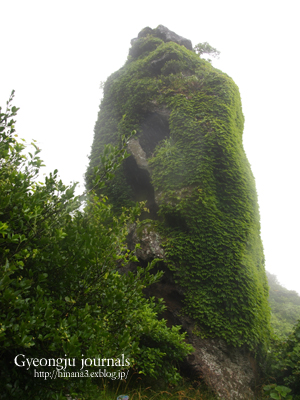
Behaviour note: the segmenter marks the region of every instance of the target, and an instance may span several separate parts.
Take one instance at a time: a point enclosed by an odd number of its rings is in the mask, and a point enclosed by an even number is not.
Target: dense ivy
[[[238,346],[247,345],[251,350],[268,340],[270,327],[269,323],[268,286],[265,273],[263,249],[260,237],[260,220],[254,179],[242,145],[242,137],[244,120],[238,88],[230,77],[211,66],[209,62],[201,59],[193,52],[173,42],[166,42],[155,37],[155,33],[142,37],[134,42],[127,61],[123,67],[109,78],[105,85],[104,96],[96,125],[89,169],[87,173],[87,186],[90,180],[92,167],[96,166],[104,145],[109,142],[116,143],[121,135],[134,129],[142,136],[141,124],[147,113],[162,107],[170,111],[169,126],[171,135],[163,139],[148,160],[151,170],[152,184],[159,200],[159,207],[157,228],[164,237],[167,265],[174,273],[176,281],[185,289],[185,312],[196,319],[198,325],[197,332],[204,337],[210,336],[224,338],[228,343]],[[130,198],[126,181],[119,179],[119,190]],[[112,200],[116,203],[120,199],[113,196]]]

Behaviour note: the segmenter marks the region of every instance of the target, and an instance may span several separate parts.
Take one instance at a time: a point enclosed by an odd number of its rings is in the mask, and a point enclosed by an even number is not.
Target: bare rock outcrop
[[[183,37],[170,30],[166,27],[162,25],[159,25],[156,29],[152,29],[149,27],[144,28],[138,35],[138,38],[135,38],[131,40],[131,44],[135,44],[133,43],[140,38],[145,37],[148,35],[153,35],[151,36],[157,37],[161,39],[165,42],[174,42],[180,45],[184,46],[188,49],[193,51],[193,48],[192,43],[190,40]]]

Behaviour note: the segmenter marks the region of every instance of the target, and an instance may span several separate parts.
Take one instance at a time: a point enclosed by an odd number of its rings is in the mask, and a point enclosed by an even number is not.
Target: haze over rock
[[[95,128],[95,133],[86,180],[90,188],[93,167],[100,164],[100,156],[106,143],[117,144],[121,137],[136,129],[137,135],[127,143],[130,155],[105,191],[117,211],[138,201],[145,201],[150,212],[142,215],[143,221],[131,228],[128,241],[131,248],[137,243],[142,244],[138,256],[144,263],[156,258],[161,258],[160,268],[166,270],[162,281],[149,288],[146,294],[164,298],[168,308],[165,315],[170,324],[182,324],[195,351],[186,361],[184,368],[189,369],[196,377],[201,375],[221,399],[254,399],[253,391],[257,375],[253,353],[263,354],[263,348],[269,336],[269,321],[268,290],[260,232],[259,213],[254,179],[243,148],[242,139],[244,120],[238,88],[232,79],[195,54],[191,42],[160,25],[157,29],[144,28],[133,42],[124,66],[108,78],[104,88],[104,95]]]

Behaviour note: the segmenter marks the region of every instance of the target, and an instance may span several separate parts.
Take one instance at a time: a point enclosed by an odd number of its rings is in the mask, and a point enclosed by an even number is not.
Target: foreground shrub
[[[285,340],[277,338],[273,340],[268,361],[267,371],[269,380],[277,383],[269,386],[272,389],[278,385],[278,387],[283,386],[291,389],[291,395],[293,395],[293,400],[300,400],[300,319],[296,325],[295,325],[292,333]]]
[[[134,254],[127,251],[125,244],[128,223],[134,221],[140,211],[139,205],[123,212],[116,218],[104,197],[99,198],[90,194],[84,199],[74,195],[76,185],[66,186],[58,179],[56,170],[42,182],[38,181],[39,169],[43,165],[39,155],[40,151],[33,141],[34,153],[24,154],[25,145],[17,141],[13,118],[19,109],[11,106],[13,93],[4,113],[0,112],[0,319],[0,368],[1,372],[0,399],[20,398],[25,399],[65,399],[67,394],[83,393],[86,399],[93,386],[92,378],[71,376],[57,379],[57,370],[73,372],[88,369],[90,361],[84,366],[81,360],[106,360],[101,366],[113,373],[124,371],[134,365],[141,372],[154,376],[159,373],[171,381],[179,378],[174,363],[184,357],[192,348],[183,342],[184,336],[179,333],[179,327],[167,328],[164,320],[157,321],[157,313],[163,309],[163,305],[144,298],[142,289],[161,278],[161,273],[150,274],[151,265],[144,269],[138,268],[137,273],[120,274],[117,267],[137,260]],[[103,185],[103,179],[110,177],[126,154],[124,141],[122,149],[108,147],[103,162],[102,174],[98,173],[94,184]],[[46,379],[36,378],[42,371],[54,374]],[[147,337],[152,345],[147,347]]]

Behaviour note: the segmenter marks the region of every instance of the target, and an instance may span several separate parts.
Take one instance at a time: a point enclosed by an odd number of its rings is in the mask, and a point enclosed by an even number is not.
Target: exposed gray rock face
[[[258,374],[256,368],[256,363],[252,355],[242,348],[235,348],[226,344],[224,340],[216,339],[202,339],[198,334],[198,330],[194,320],[187,316],[181,314],[182,306],[182,302],[184,295],[180,286],[175,283],[173,277],[172,272],[167,269],[161,281],[148,287],[145,292],[146,296],[160,298],[164,298],[167,309],[162,316],[167,320],[169,326],[176,325],[182,325],[183,329],[187,332],[187,340],[195,349],[194,353],[187,357],[182,366],[182,369],[187,371],[189,375],[198,378],[203,378],[207,384],[221,400],[255,400],[254,390],[258,379]],[[128,239],[129,246],[132,250],[138,242],[141,247],[137,252],[138,258],[144,262],[149,262],[155,258],[161,259],[160,267],[163,268],[164,252],[159,234],[155,232],[152,226],[148,223],[137,229],[136,225],[132,225]]]
[[[140,145],[139,141],[140,140],[132,138],[134,139],[129,140],[128,145],[128,149],[134,158],[139,168],[148,170],[148,163],[146,158],[146,154]]]
[[[150,261],[156,258],[164,259],[164,251],[161,245],[161,240],[160,235],[153,230],[149,224],[145,224],[142,229],[139,230],[139,234],[137,234],[136,227],[135,223],[131,228],[129,235],[130,239],[129,240],[129,245],[132,251],[137,243],[141,244],[141,248],[137,250],[136,254],[139,259],[145,261]]]
[[[156,33],[158,37],[159,37],[166,42],[172,41],[181,45],[185,46],[188,50],[193,50],[192,43],[190,40],[176,34],[175,32],[171,31],[166,27],[162,25],[159,25],[156,29]]]
[[[145,37],[150,34],[161,39],[165,42],[169,42],[171,41],[184,46],[188,49],[193,51],[193,48],[191,40],[185,38],[168,29],[168,28],[162,25],[159,25],[156,29],[152,29],[149,27],[144,28],[138,35],[138,38],[135,38],[131,40],[131,44],[132,44],[137,40],[140,38]]]

